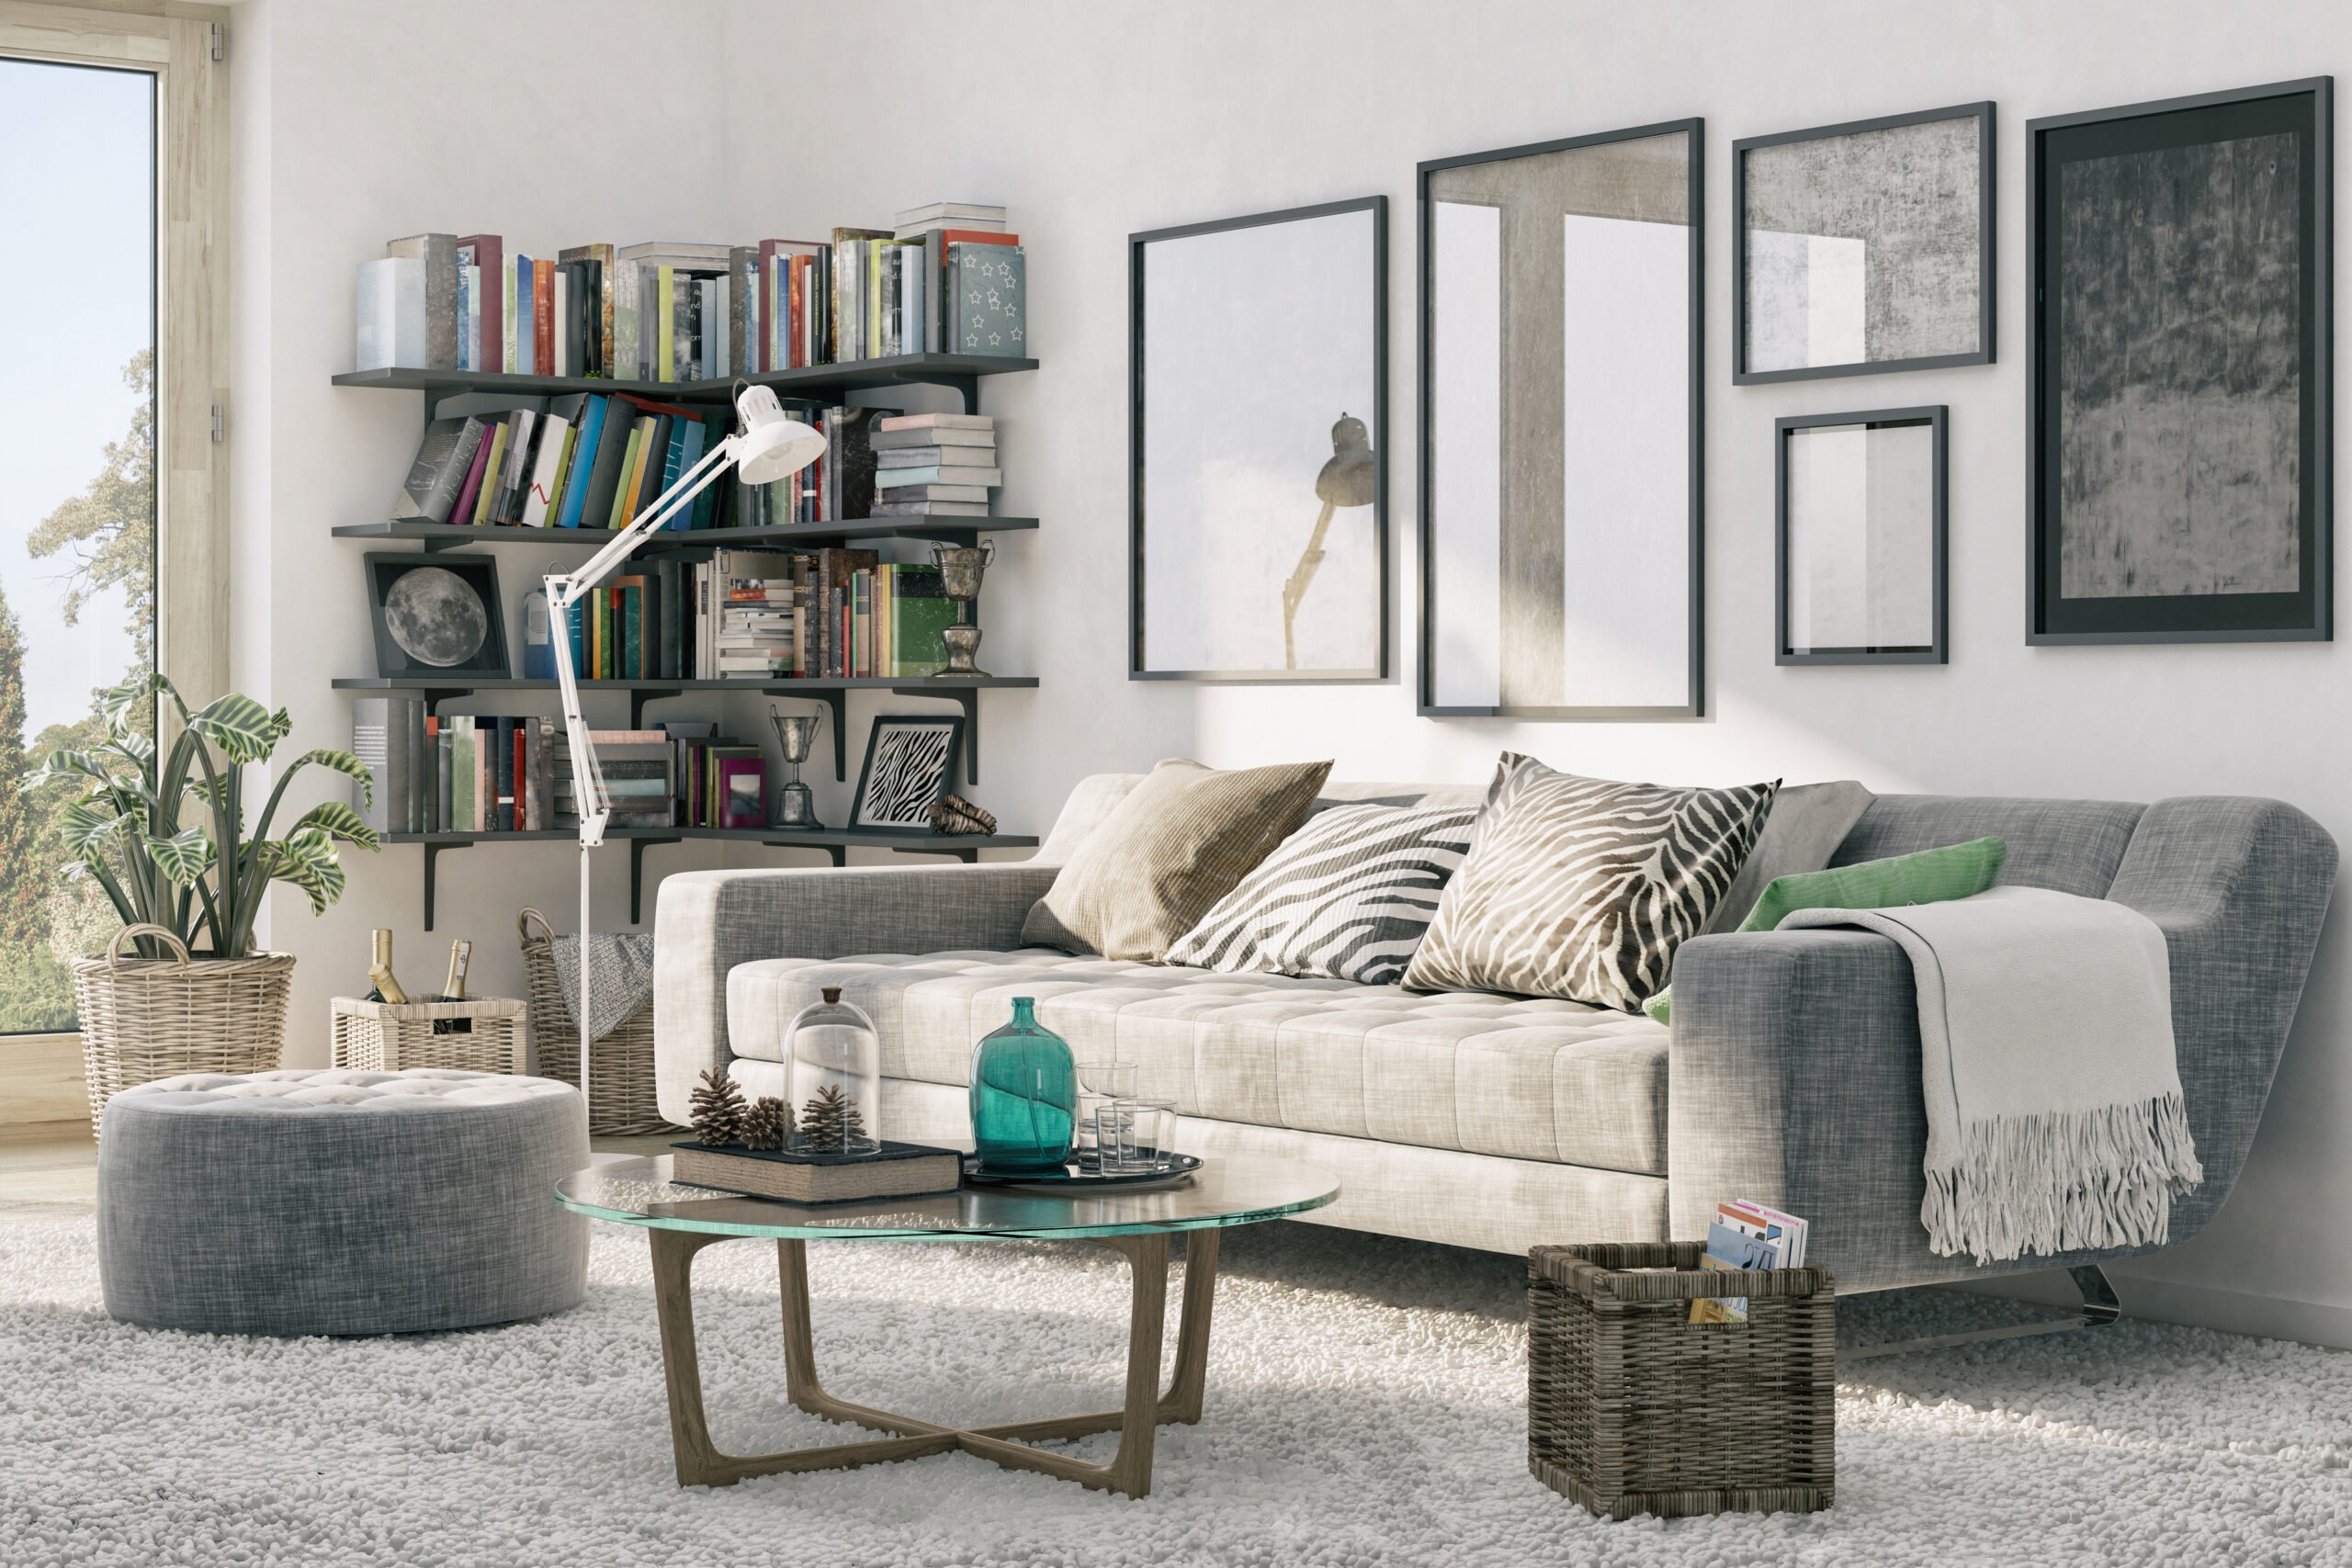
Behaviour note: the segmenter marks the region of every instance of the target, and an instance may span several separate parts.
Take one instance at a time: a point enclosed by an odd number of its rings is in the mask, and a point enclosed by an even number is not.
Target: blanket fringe
[[[2041,1253],[2158,1245],[2168,1241],[2171,1200],[2203,1180],[2179,1091],[2086,1111],[2060,1111],[1977,1121],[1964,1127],[1958,1161],[1941,1168],[1930,1166],[1921,1216],[1935,1252],[1948,1257],[1967,1251],[1978,1264]]]

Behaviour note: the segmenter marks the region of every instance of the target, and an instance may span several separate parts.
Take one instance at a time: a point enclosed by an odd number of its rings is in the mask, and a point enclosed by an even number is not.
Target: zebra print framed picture
[[[1421,583],[1419,712],[1422,716],[1609,722],[1686,719],[1702,715],[1702,120],[1690,118],[1428,162],[1419,165]]]
[[[857,829],[932,831],[932,807],[949,792],[955,762],[963,740],[964,718],[959,715],[879,716],[873,725],[849,825]]]

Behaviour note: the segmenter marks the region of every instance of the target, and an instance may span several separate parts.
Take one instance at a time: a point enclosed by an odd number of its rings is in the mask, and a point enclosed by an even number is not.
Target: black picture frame
[[[1948,580],[1949,405],[1926,405],[1854,412],[1785,416],[1775,421],[1775,663],[1785,666],[1840,666],[1886,664],[1946,664],[1949,660]],[[1931,433],[1929,520],[1931,638],[1927,644],[1882,647],[1860,646],[1798,650],[1791,648],[1789,604],[1790,565],[1790,436],[1799,431],[1836,427],[1884,428],[1926,425]]]
[[[1736,140],[1732,144],[1732,215],[1734,232],[1732,327],[1735,385],[1755,385],[1817,378],[1946,368],[1996,362],[1996,158],[1995,102],[1985,100]],[[1978,141],[1978,346],[1975,351],[1759,370],[1748,367],[1748,288],[1747,156],[1756,150],[1962,118],[1976,119]]]
[[[2324,76],[2033,119],[2026,124],[2029,168],[2028,253],[2033,300],[2029,314],[2030,387],[2027,424],[2027,643],[2047,645],[2332,640],[2332,342],[2333,290],[2332,181],[2332,77]],[[2067,513],[2064,420],[2069,367],[2061,353],[2066,240],[2057,169],[2093,157],[2111,166],[2122,156],[2185,147],[2216,146],[2266,131],[2293,134],[2301,154],[2296,225],[2299,321],[2296,333],[2297,584],[2293,592],[2065,596],[2064,561]],[[2134,364],[2143,377],[2155,375],[2144,353]]]
[[[1245,684],[1336,684],[1381,682],[1392,679],[1388,489],[1387,196],[1377,195],[1131,233],[1129,239],[1129,540],[1128,645],[1130,680]],[[1375,468],[1372,522],[1374,592],[1371,612],[1376,638],[1374,663],[1358,669],[1150,669],[1146,660],[1148,588],[1145,572],[1145,516],[1147,347],[1144,338],[1147,249],[1154,243],[1358,212],[1372,215],[1372,400],[1369,436]],[[1233,367],[1235,386],[1248,386],[1249,367]]]
[[[451,552],[370,553],[364,562],[378,674],[385,678],[427,680],[436,683],[459,678],[504,679],[511,675],[506,624],[500,593],[495,557]],[[470,593],[474,607],[487,621],[482,639],[467,657],[450,664],[419,655],[420,637],[398,625],[401,615],[391,602],[400,582],[413,574],[436,570],[455,578]],[[447,592],[447,585],[435,581],[435,589]]]
[[[873,722],[847,826],[854,830],[932,831],[928,807],[951,792],[956,764],[965,740],[965,718],[960,714],[879,715]],[[876,780],[876,762],[892,735],[911,733],[944,736],[944,748],[924,759],[919,776]],[[890,791],[892,799],[877,802],[875,797],[877,784]],[[912,805],[918,796],[922,798],[919,813]]]
[[[1705,713],[1704,579],[1705,200],[1704,118],[1694,117],[1420,162],[1417,166],[1417,254],[1419,567],[1417,715],[1425,717],[1508,718],[1545,722],[1665,722],[1702,718]],[[1687,701],[1670,705],[1609,705],[1439,703],[1434,649],[1438,637],[1436,530],[1444,522],[1434,510],[1432,406],[1433,318],[1430,264],[1433,234],[1432,178],[1451,169],[1679,134],[1688,136],[1687,184],[1689,306],[1687,325],[1688,457]]]

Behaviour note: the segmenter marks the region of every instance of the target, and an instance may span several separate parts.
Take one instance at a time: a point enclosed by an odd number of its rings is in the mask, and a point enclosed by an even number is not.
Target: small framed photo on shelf
[[[963,739],[964,719],[960,715],[880,716],[874,721],[849,825],[857,829],[931,831],[933,807],[949,792],[955,763]]]
[[[717,761],[720,827],[730,829],[760,829],[767,827],[764,757],[723,757]]]
[[[1740,140],[1733,144],[1735,383],[1741,384],[1984,364],[1995,360],[1995,105],[1980,102]]]
[[[1776,422],[1776,663],[1784,665],[1947,663],[1946,581],[1947,407],[1938,405],[1863,412],[1785,417]]]
[[[503,679],[510,675],[507,642],[494,558],[485,555],[370,553],[364,558],[379,676],[390,678],[439,678],[461,676]]]

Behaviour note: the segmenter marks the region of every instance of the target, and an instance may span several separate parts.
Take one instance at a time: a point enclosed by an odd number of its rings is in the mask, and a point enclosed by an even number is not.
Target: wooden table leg
[[[1220,1232],[1213,1228],[1192,1231],[1187,1235],[1185,1272],[1175,1362],[1168,1391],[1160,1404],[1161,1422],[1198,1424],[1203,1409],[1213,1306],[1216,1280]]]

